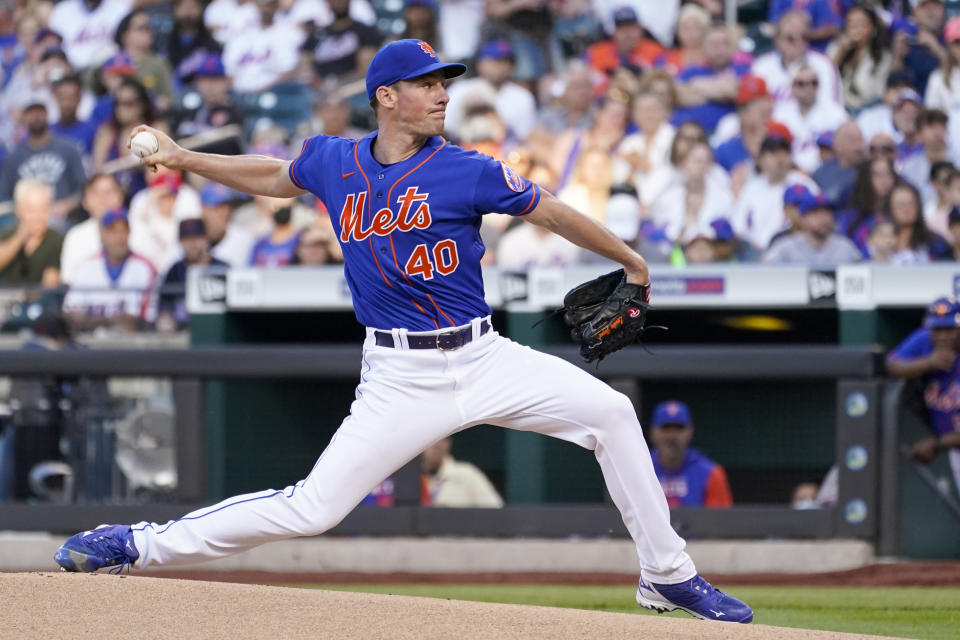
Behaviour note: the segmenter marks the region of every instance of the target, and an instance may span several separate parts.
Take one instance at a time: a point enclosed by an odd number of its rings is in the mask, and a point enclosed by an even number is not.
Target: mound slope
[[[615,639],[779,639],[785,640],[865,637],[876,640],[877,636],[864,636],[756,625],[733,625],[669,618],[542,607],[481,603],[413,597],[310,590],[268,586],[149,578],[129,575],[48,573],[0,573],[0,638],[43,638],[47,640],[116,637],[175,637],[179,640],[262,638],[328,638],[341,640],[404,639],[507,640],[516,638],[553,640],[594,638]]]

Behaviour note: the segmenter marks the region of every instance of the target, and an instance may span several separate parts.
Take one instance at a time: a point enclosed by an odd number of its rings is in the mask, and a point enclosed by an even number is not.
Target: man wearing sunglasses
[[[786,125],[793,135],[793,158],[798,167],[809,173],[816,171],[821,164],[819,150],[816,143],[817,137],[821,134],[835,131],[837,127],[849,118],[843,107],[831,102],[817,102],[819,79],[814,69],[807,64],[798,69],[792,81],[792,99],[777,104],[774,110],[773,119]]]
[[[774,41],[775,49],[758,57],[753,64],[752,73],[764,79],[771,94],[777,103],[786,102],[792,99],[792,81],[800,67],[808,66],[815,71],[818,80],[817,101],[823,103],[832,103],[842,107],[843,101],[841,81],[836,67],[828,57],[811,48],[809,41],[810,19],[804,11],[789,11],[780,16]]]

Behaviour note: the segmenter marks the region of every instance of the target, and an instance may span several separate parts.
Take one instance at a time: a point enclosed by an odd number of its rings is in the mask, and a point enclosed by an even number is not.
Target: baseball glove
[[[638,285],[627,283],[624,270],[620,269],[579,285],[566,294],[561,310],[565,322],[570,329],[572,339],[580,344],[580,355],[588,362],[600,361],[609,354],[637,341],[644,332],[646,313],[649,306],[650,285]]]

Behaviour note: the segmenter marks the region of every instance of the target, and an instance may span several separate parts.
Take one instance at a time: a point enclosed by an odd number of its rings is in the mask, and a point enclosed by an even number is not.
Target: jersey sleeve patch
[[[505,163],[501,161],[500,163],[505,182],[508,188],[517,193],[521,193],[526,190],[527,184],[524,178],[518,174]]]

